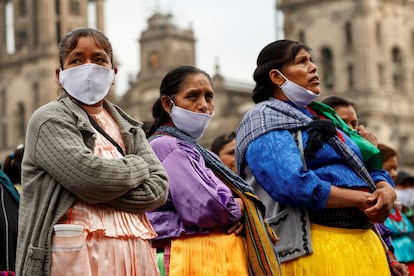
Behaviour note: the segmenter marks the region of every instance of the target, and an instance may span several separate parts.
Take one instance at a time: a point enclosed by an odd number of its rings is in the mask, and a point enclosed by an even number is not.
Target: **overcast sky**
[[[106,19],[105,31],[113,45],[115,55],[120,63],[117,78],[117,91],[119,95],[125,92],[127,88],[128,75],[136,76],[140,69],[138,40],[143,30],[147,28],[147,19],[157,10],[163,13],[172,13],[173,21],[177,26],[185,28],[192,26],[196,40],[196,66],[213,75],[217,59],[224,77],[233,80],[245,82],[252,82],[252,73],[255,67],[255,61],[260,50],[268,43],[282,36],[281,32],[276,26],[277,16],[275,10],[275,0],[211,0],[207,1],[187,0],[105,0],[105,13]]]

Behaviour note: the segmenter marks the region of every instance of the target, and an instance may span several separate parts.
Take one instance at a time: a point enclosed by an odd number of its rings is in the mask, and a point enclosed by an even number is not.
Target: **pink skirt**
[[[69,223],[83,225],[84,229],[83,241],[84,239],[84,252],[78,252],[85,256],[82,266],[86,267],[89,265],[89,271],[84,271],[80,274],[73,275],[123,275],[127,276],[144,275],[159,275],[156,258],[156,250],[151,246],[150,241],[156,234],[146,217],[145,213],[129,213],[116,210],[110,207],[95,205],[89,205],[82,202],[76,202],[67,216],[58,223]],[[72,249],[65,236],[64,238],[54,236],[52,241],[52,275],[69,275],[67,269],[56,263],[56,257],[53,261],[53,256],[56,256],[56,250],[60,250],[60,257],[62,254],[62,248],[69,252],[79,250],[83,250],[78,237]],[[65,270],[61,274],[59,270]],[[82,260],[79,260],[79,266]]]

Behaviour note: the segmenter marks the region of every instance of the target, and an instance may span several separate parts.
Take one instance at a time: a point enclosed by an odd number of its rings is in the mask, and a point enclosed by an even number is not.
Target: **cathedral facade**
[[[152,123],[152,105],[159,96],[159,86],[164,75],[170,70],[179,65],[189,65],[196,66],[196,62],[195,58],[196,54],[194,32],[191,28],[185,29],[177,27],[171,14],[162,14],[157,12],[147,20],[148,24],[147,28],[142,32],[139,41],[140,45],[140,71],[126,93],[119,99],[118,103],[127,113],[149,125]],[[217,136],[235,131],[243,115],[253,104],[251,97],[252,84],[248,84],[237,82],[232,82],[224,78],[220,73],[219,65],[216,65],[216,71],[210,74],[212,78],[213,86],[215,91],[214,98],[215,105],[214,116],[208,128],[200,141],[204,146],[209,147],[212,141]]]
[[[322,93],[320,99],[330,95],[344,96],[357,104],[359,117],[366,127],[375,133],[379,141],[394,147],[400,154],[400,162],[403,168],[414,168],[414,116],[411,105],[414,100],[414,64],[410,61],[414,59],[414,0],[275,0],[275,7],[284,13],[284,34],[287,39],[299,40],[310,46],[321,80]],[[56,99],[58,90],[55,71],[58,67],[57,46],[63,34],[76,27],[87,26],[90,19],[87,11],[93,6],[96,28],[104,31],[104,0],[57,0],[53,1],[33,0],[0,0],[0,160],[17,145],[24,142],[27,122],[34,110],[49,101]],[[155,12],[148,20],[147,28],[142,32],[139,40],[140,58],[139,72],[130,84],[128,91],[119,99],[113,100],[135,118],[150,124],[152,120],[151,105],[159,95],[158,87],[162,78],[171,68],[180,65],[197,65],[194,32],[191,28],[179,28],[174,23],[172,15]],[[201,143],[208,146],[214,137],[235,130],[243,115],[253,104],[251,97],[253,83],[232,82],[221,75],[218,64],[215,72],[211,72],[215,93],[215,115]],[[9,23],[13,21],[12,32]]]

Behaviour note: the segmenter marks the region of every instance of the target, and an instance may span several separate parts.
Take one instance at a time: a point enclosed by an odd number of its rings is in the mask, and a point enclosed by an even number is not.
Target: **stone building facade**
[[[55,71],[59,66],[58,59],[58,43],[63,35],[73,28],[88,25],[88,5],[92,5],[95,10],[95,20],[97,29],[104,29],[103,6],[105,1],[101,0],[92,1],[88,0],[49,1],[37,0],[30,1],[26,0],[0,0],[0,161],[4,160],[5,156],[19,144],[24,143],[27,123],[33,111],[42,105],[58,97],[58,86]],[[12,21],[14,26],[9,26]]]
[[[359,119],[372,131],[377,135],[379,141],[392,146],[399,151],[402,168],[414,168],[414,114],[412,106],[414,102],[414,37],[414,0],[278,0],[278,8],[284,13],[284,30],[286,38],[304,42],[312,48],[312,54],[318,67],[322,90],[321,99],[330,95],[337,95],[350,99],[356,103],[358,107]]]
[[[346,97],[357,103],[360,120],[376,134],[379,140],[394,147],[399,151],[402,167],[414,168],[414,115],[412,111],[414,83],[414,64],[410,61],[414,59],[414,0],[275,0],[275,6],[284,13],[284,32],[286,38],[303,41],[310,46],[322,81],[322,98],[333,94]],[[36,108],[57,97],[57,84],[54,71],[58,67],[57,44],[63,34],[75,27],[89,25],[88,10],[91,4],[95,12],[96,28],[104,30],[104,0],[57,0],[53,1],[33,0],[0,0],[0,160],[18,144],[23,143],[28,119]],[[176,26],[171,15],[155,13],[148,20],[147,29],[142,32],[140,39],[140,71],[123,97],[117,103],[140,121],[151,122],[151,105],[157,97],[160,80],[167,71],[178,65],[185,64],[196,65],[194,32],[191,28],[183,29]],[[212,74],[216,103],[215,115],[201,143],[208,146],[215,136],[230,132],[236,128],[243,114],[252,106],[251,95],[252,83],[232,82],[221,75],[219,65]],[[13,32],[10,38],[9,29],[9,17],[13,16]],[[15,44],[11,52],[8,46],[11,38]]]
[[[90,21],[96,22],[96,29],[104,30],[104,0],[59,0],[53,1],[33,0],[0,0],[0,142],[0,161],[19,144],[24,143],[26,130],[28,120],[35,109],[48,102],[56,99],[60,92],[54,71],[59,67],[57,55],[59,42],[64,34],[73,28],[90,25]],[[140,40],[140,71],[128,90],[121,99],[116,99],[113,90],[110,95],[112,101],[119,105],[138,120],[148,122],[152,121],[151,110],[152,104],[158,96],[158,89],[162,78],[166,72],[178,65],[195,65],[195,41],[193,29],[178,28],[173,22],[172,15],[156,13],[148,19],[148,28],[142,32]],[[218,66],[213,77],[216,101],[215,116],[201,142],[209,146],[215,136],[235,130],[242,115],[252,103],[250,99],[251,84],[232,82],[221,77]],[[10,38],[9,21],[13,16],[13,31]],[[88,17],[90,8],[94,9],[94,20]],[[9,48],[9,40],[13,41],[12,52]]]

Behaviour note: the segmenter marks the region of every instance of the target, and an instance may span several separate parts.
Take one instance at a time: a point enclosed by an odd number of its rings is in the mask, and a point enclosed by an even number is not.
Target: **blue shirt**
[[[301,157],[301,155],[292,134],[287,130],[282,130],[278,131],[272,131],[259,137],[249,144],[245,157],[247,164],[258,182],[274,200],[282,204],[296,208],[311,209],[319,209],[325,207],[330,193],[331,185],[339,187],[353,188],[357,189],[364,188],[368,188],[367,184],[362,180],[346,162],[344,158],[338,154],[330,144],[324,143],[322,147],[312,159],[307,158],[307,169],[305,172]],[[389,175],[383,170],[370,171],[371,176],[375,182],[382,180],[386,181],[390,183]],[[345,142],[362,160],[362,155],[357,146],[347,135],[341,132]],[[306,147],[308,136],[306,131],[302,131],[303,146]]]

